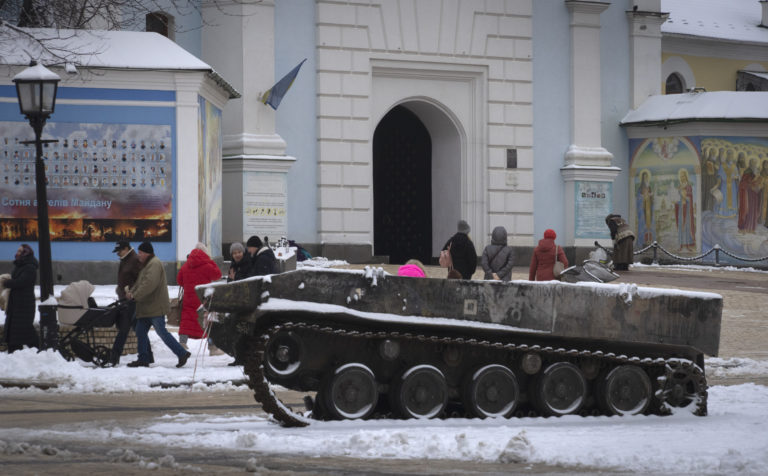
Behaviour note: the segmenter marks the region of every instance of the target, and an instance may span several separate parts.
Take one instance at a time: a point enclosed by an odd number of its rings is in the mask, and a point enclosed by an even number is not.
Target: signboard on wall
[[[612,183],[608,182],[586,181],[575,181],[575,237],[591,239],[608,236],[609,232],[605,222],[605,217],[611,213],[612,193]]]
[[[269,172],[248,172],[245,178],[243,194],[244,221],[243,225],[245,236],[255,235],[260,237],[267,236],[274,241],[287,234],[286,205],[287,198],[286,183],[287,177],[285,173]]]
[[[172,241],[172,138],[170,125],[114,124],[51,122],[46,126],[43,139],[59,140],[44,145],[43,156],[46,172],[51,241],[91,241],[141,240]],[[19,143],[31,138],[32,132],[27,122],[0,122],[0,241],[28,241],[37,239],[37,214],[34,146]]]

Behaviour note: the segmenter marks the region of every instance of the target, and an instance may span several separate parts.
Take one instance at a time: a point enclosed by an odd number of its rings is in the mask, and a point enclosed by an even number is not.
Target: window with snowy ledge
[[[672,73],[667,77],[665,87],[665,94],[679,94],[685,91],[684,85],[681,76],[676,73]]]

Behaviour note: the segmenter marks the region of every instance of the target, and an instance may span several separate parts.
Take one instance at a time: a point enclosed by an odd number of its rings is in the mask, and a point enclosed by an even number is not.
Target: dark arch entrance
[[[391,263],[401,264],[411,258],[418,258],[427,265],[431,258],[432,225],[431,182],[431,138],[426,128],[416,115],[403,106],[397,106],[384,116],[376,128],[373,139],[374,246],[374,255],[389,255]]]

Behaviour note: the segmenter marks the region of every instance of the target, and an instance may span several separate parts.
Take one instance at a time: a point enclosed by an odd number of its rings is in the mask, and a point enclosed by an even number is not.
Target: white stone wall
[[[382,0],[363,4],[341,3],[319,0],[317,4],[317,78],[319,198],[319,237],[322,242],[345,243],[373,243],[372,136],[380,118],[372,113],[372,61],[408,61],[415,68],[463,70],[477,68],[483,69],[484,105],[469,101],[475,109],[468,114],[485,114],[478,119],[482,127],[464,124],[468,140],[478,143],[464,143],[467,165],[480,164],[486,170],[480,170],[470,187],[483,187],[477,195],[463,197],[462,214],[472,216],[482,211],[472,222],[474,239],[480,252],[494,226],[504,225],[510,233],[510,244],[529,245],[533,231],[533,213],[532,0]],[[506,170],[506,148],[517,148],[518,169]],[[435,80],[435,95],[439,94],[440,80]]]

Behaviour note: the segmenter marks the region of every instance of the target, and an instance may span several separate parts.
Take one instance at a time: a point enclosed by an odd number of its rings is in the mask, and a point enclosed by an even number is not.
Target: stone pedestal
[[[223,243],[240,242],[244,244],[248,237],[255,235],[261,238],[268,236],[271,242],[276,242],[281,236],[287,236],[287,173],[296,159],[289,156],[252,155],[248,156],[227,157],[223,161]],[[228,250],[223,254],[228,255]]]

